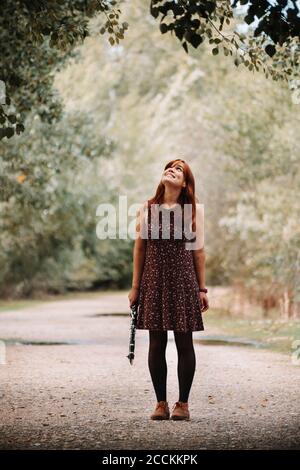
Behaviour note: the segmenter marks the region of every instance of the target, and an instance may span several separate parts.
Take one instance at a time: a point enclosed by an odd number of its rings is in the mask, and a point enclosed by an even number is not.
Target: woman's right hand
[[[129,303],[130,307],[138,302],[139,296],[139,288],[136,288],[132,287],[128,295],[129,301]]]

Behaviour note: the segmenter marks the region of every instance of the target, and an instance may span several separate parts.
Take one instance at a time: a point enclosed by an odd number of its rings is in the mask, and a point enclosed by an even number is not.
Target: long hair
[[[181,205],[182,210],[184,211],[184,204],[192,204],[192,231],[196,231],[196,205],[199,201],[198,197],[195,194],[195,180],[192,172],[188,164],[182,159],[175,159],[168,162],[164,167],[164,171],[173,165],[174,163],[179,161],[183,163],[184,178],[186,186],[182,188],[181,192],[177,201],[177,203]],[[148,200],[148,208],[150,209],[152,204],[162,204],[164,198],[165,188],[164,183],[160,182],[156,190],[155,194],[152,198]]]

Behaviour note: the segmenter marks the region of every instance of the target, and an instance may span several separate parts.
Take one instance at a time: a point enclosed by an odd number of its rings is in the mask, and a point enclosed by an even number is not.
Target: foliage
[[[64,115],[60,122],[50,124],[42,122],[38,116],[31,116],[30,131],[25,131],[21,138],[0,144],[1,155],[0,206],[1,215],[0,250],[1,263],[0,290],[2,295],[29,295],[36,291],[62,292],[66,289],[75,288],[89,288],[95,285],[109,283],[122,277],[126,278],[126,262],[128,255],[123,242],[105,240],[100,242],[96,236],[96,207],[103,200],[112,199],[116,190],[109,176],[112,170],[113,154],[115,150],[115,143],[95,132],[93,121],[81,112],[81,115]]]
[[[151,0],[150,12],[155,19],[161,15],[160,24],[160,30],[163,35],[169,31],[177,37],[188,54],[188,43],[197,48],[207,39],[211,45],[213,55],[218,55],[220,51],[226,56],[230,55],[234,57],[234,61],[237,66],[241,63],[246,66],[249,71],[262,69],[268,79],[269,75],[275,80],[281,79],[286,80],[299,78],[300,38],[300,28],[299,7],[296,0],[291,1],[292,5],[288,7],[288,0],[283,0],[273,5],[266,0],[261,1],[235,0],[214,0],[210,1],[202,0]],[[237,28],[233,28],[235,21],[235,6],[247,5],[246,14],[239,14],[248,25],[252,24],[257,16],[259,20],[258,25],[254,27],[253,35],[250,30],[245,34],[241,34]]]
[[[231,284],[238,281],[253,289],[262,298],[270,292],[279,299],[287,287],[296,299],[299,282],[299,154],[299,106],[292,102],[290,92],[284,83],[267,80],[261,72],[250,76],[247,69],[240,68],[238,74],[232,61],[220,54],[217,62],[211,59],[211,45],[205,40],[200,51],[191,50],[189,54],[178,54],[178,43],[152,26],[154,21],[143,22],[146,1],[133,0],[124,6],[124,15],[133,26],[128,32],[128,44],[120,44],[114,48],[97,38],[89,37],[80,48],[80,62],[73,59],[56,76],[54,83],[63,99],[65,111],[61,123],[54,119],[53,124],[31,116],[26,125],[26,131],[18,138],[1,143],[1,210],[3,222],[0,233],[2,276],[0,283],[1,292],[11,291],[29,294],[40,288],[55,290],[109,285],[128,286],[132,267],[132,243],[125,240],[97,240],[95,234],[95,208],[101,201],[117,203],[118,195],[128,195],[128,204],[141,202],[152,195],[159,181],[163,165],[176,156],[187,160],[195,174],[197,194],[205,206],[205,241],[207,256],[207,281],[211,284]],[[101,17],[94,20],[97,29],[101,22]],[[49,211],[46,218],[43,208]]]
[[[226,251],[224,265],[232,281],[238,281],[255,290],[262,298],[273,294],[278,300],[287,293],[294,303],[300,302],[299,278],[300,274],[300,237],[299,226],[300,208],[299,204],[300,188],[299,158],[300,152],[298,136],[299,116],[297,107],[291,102],[288,90],[281,88],[266,89],[256,94],[255,101],[244,108],[237,110],[239,103],[233,98],[224,110],[220,121],[225,130],[222,150],[227,154],[225,170],[230,177],[231,190],[226,197],[227,214],[221,217],[219,223],[225,230]]]
[[[119,23],[121,10],[117,7],[123,1],[111,0],[41,0],[3,0],[1,4],[0,33],[2,48],[0,72],[0,139],[5,137],[9,138],[24,131],[24,119],[33,109],[45,120],[50,121],[61,114],[61,103],[52,86],[54,73],[60,67],[73,55],[74,48],[90,35],[89,20],[97,15],[105,18],[98,30],[101,34],[108,34],[110,45],[118,45],[128,27],[128,22]],[[299,22],[297,2],[284,0],[272,5],[266,0],[259,2],[255,1],[205,0],[150,0],[150,13],[155,19],[161,15],[160,30],[163,34],[170,30],[180,40],[187,53],[189,42],[195,49],[206,39],[210,42],[214,56],[221,52],[234,57],[234,62],[237,66],[241,63],[251,71],[262,69],[267,77],[292,81],[294,86],[299,87]],[[250,25],[256,16],[259,21],[253,33],[241,34],[236,27],[235,7],[245,5],[247,14],[241,14],[241,18]],[[173,20],[169,14],[170,10],[173,15]],[[163,21],[167,16],[169,21]]]
[[[24,119],[32,111],[39,114],[43,120],[50,122],[61,114],[61,103],[52,87],[55,72],[66,63],[69,58],[74,56],[74,47],[82,42],[90,34],[88,24],[90,18],[100,13],[104,15],[106,19],[99,32],[103,34],[108,33],[111,44],[124,37],[124,31],[129,26],[125,23],[119,25],[119,9],[113,9],[117,2],[109,0],[79,0],[75,2],[68,0],[39,1],[35,0],[3,0],[1,4],[0,27],[0,36],[2,47],[0,67],[0,140],[4,137],[11,138],[15,133],[19,134],[24,131]]]

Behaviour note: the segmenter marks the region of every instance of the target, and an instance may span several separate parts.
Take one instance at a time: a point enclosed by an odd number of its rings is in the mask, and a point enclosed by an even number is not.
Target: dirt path
[[[0,313],[0,338],[6,341],[6,364],[0,365],[0,396],[1,400],[0,423],[0,448],[44,449],[184,449],[259,448],[300,448],[299,390],[300,366],[293,365],[289,356],[247,347],[198,344],[196,340],[213,333],[209,328],[194,334],[197,366],[190,396],[191,422],[153,421],[149,419],[156,402],[147,364],[148,342],[148,330],[137,330],[136,343],[136,357],[131,367],[126,356],[128,352],[129,322],[127,292],[114,295],[109,294],[86,299],[51,302],[23,310]],[[168,400],[171,407],[178,398],[177,371],[177,355],[172,331],[168,331],[169,341],[167,349],[168,375]],[[41,342],[69,343],[60,345],[35,345],[13,344],[13,339]],[[110,313],[127,313],[128,317],[103,315]]]

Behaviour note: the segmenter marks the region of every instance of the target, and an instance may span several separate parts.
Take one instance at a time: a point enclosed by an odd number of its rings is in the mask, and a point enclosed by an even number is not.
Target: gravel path
[[[300,448],[299,387],[300,366],[293,365],[289,356],[249,347],[199,344],[196,340],[216,332],[205,326],[205,332],[194,332],[196,359],[196,370],[189,401],[191,417],[189,422],[153,421],[148,418],[154,409],[156,401],[147,365],[148,343],[148,330],[136,330],[136,356],[132,366],[128,362],[129,318],[127,291],[116,294],[102,294],[89,299],[54,301],[18,311],[0,313],[0,337],[6,342],[6,364],[0,365],[0,396],[1,400],[0,449],[242,449]],[[178,398],[177,369],[177,355],[172,331],[168,331],[167,351],[168,373],[168,400],[171,407]],[[15,344],[16,339],[39,342],[68,342],[61,345]]]

